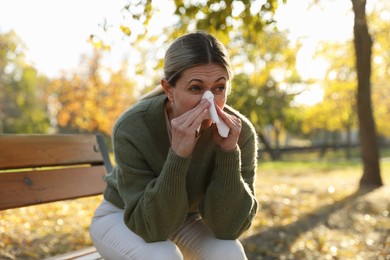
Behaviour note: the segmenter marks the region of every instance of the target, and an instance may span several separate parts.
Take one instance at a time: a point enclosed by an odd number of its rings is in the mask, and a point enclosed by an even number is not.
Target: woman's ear
[[[168,79],[163,78],[161,81],[162,88],[163,88],[165,93],[169,100],[170,101],[172,102],[173,100],[172,89],[167,80]]]

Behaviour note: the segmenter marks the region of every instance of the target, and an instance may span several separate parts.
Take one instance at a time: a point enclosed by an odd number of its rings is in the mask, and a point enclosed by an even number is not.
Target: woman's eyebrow
[[[219,78],[214,82],[217,82],[221,80],[223,80],[227,81],[225,77],[223,76]]]
[[[187,82],[188,83],[190,83],[194,81],[198,82],[203,83],[204,81],[200,79],[195,79],[197,78],[193,79],[192,79]],[[222,76],[215,81],[216,82],[217,82],[221,80],[225,80],[226,82],[226,78],[223,76]]]
[[[203,83],[203,80],[197,79],[192,79],[190,80],[186,83],[190,83],[194,81],[198,82]]]

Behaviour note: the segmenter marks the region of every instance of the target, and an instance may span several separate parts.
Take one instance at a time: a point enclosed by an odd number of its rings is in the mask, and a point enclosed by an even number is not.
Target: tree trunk
[[[270,156],[272,161],[274,161],[276,160],[274,152],[269,143],[262,130],[258,127],[256,127],[256,131],[260,140],[264,145],[266,151]]]
[[[357,105],[359,124],[359,130],[362,156],[363,166],[363,175],[360,181],[360,185],[380,186],[383,184],[380,176],[379,157],[379,151],[372,109],[370,84],[371,68],[372,40],[368,30],[365,11],[366,0],[351,0],[355,16],[354,23],[354,42],[356,57],[356,63],[358,83],[357,98]]]
[[[319,154],[319,159],[321,159],[325,157],[326,153],[328,150],[329,145],[328,143],[329,135],[329,131],[327,130],[322,130],[323,134],[323,139]]]
[[[274,160],[280,160],[281,156],[280,143],[280,128],[279,124],[274,124],[275,143],[274,156]]]
[[[351,159],[351,155],[352,137],[352,126],[349,124],[347,124],[346,129],[346,136],[345,151],[345,155],[347,160],[349,160]]]

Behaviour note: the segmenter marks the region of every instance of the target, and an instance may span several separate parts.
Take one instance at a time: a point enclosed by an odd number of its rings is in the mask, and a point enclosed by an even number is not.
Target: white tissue
[[[206,91],[203,96],[202,99],[204,99],[208,100],[210,104],[209,109],[209,115],[212,121],[216,123],[217,128],[220,135],[225,138],[228,136],[230,128],[229,130],[229,128],[223,120],[219,117],[215,107],[214,98],[214,96],[212,92],[210,91]]]

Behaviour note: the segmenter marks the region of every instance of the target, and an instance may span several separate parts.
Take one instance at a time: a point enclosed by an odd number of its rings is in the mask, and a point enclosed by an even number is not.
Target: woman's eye
[[[204,90],[199,86],[195,85],[190,87],[190,91],[197,93],[200,93]]]
[[[225,91],[226,87],[224,85],[220,85],[222,86],[219,86],[213,89],[213,94],[223,94]]]

